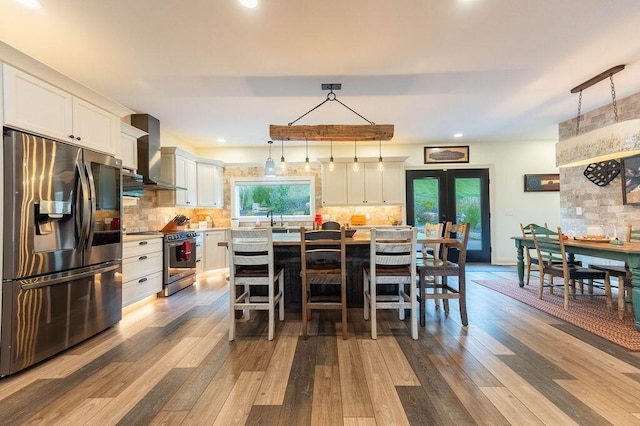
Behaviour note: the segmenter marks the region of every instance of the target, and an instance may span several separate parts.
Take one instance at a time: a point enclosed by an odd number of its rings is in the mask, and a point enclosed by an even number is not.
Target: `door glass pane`
[[[425,223],[429,223],[434,224],[439,222],[440,215],[439,208],[439,178],[421,178],[413,180],[414,190],[414,214],[415,226],[420,229],[423,228]]]
[[[469,238],[467,246],[468,250],[482,250],[482,220],[481,197],[481,182],[479,178],[455,178],[455,199],[456,223],[470,222],[470,227]]]
[[[120,191],[121,185],[121,169],[103,164],[91,162],[91,167],[95,192],[95,221],[101,225],[100,227],[94,227],[94,231],[91,246],[97,246],[120,243],[121,235],[121,222],[120,218],[121,204],[121,195]]]

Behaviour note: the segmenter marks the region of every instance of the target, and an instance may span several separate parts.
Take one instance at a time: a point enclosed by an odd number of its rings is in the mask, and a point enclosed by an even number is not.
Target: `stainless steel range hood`
[[[137,172],[143,176],[143,184],[144,189],[157,190],[185,190],[187,189],[161,180],[161,162],[160,139],[160,124],[158,119],[148,114],[133,114],[130,119],[131,125],[148,133],[149,134],[138,138],[137,142],[138,164]]]

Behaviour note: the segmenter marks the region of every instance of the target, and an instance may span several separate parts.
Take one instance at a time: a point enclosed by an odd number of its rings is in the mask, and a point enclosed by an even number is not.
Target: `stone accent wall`
[[[631,224],[634,228],[640,228],[640,206],[624,205],[622,197],[622,179],[621,174],[605,187],[599,187],[585,178],[583,174],[586,165],[568,168],[560,168],[560,185],[561,226],[564,232],[571,232],[584,235],[588,226],[602,226],[608,235],[613,235],[615,229],[619,238],[623,238],[627,225]],[[580,134],[615,123],[612,105],[607,105],[585,113],[580,117]],[[640,118],[640,93],[616,101],[617,105],[619,121]],[[576,118],[559,123],[559,139],[563,140],[575,136],[576,126]],[[582,208],[582,215],[577,214],[577,207]]]
[[[257,177],[264,176],[264,167],[248,166],[226,166],[223,173],[224,209],[158,207],[156,192],[145,190],[144,195],[138,202],[136,206],[125,206],[123,224],[126,230],[130,232],[154,230],[160,230],[166,223],[165,219],[170,220],[180,213],[191,218],[191,223],[197,224],[198,221],[205,221],[208,216],[215,227],[231,227],[231,203],[230,182],[233,177]],[[370,214],[369,224],[389,225],[402,221],[403,214],[401,206],[352,206],[322,208],[322,175],[320,166],[312,166],[309,172],[305,171],[303,166],[288,166],[284,176],[314,176],[315,180],[316,195],[315,200],[316,213],[321,214],[327,218],[332,218],[341,223],[348,223],[352,214]],[[288,222],[288,226],[311,226],[312,222]]]
[[[607,105],[582,114],[580,118],[580,134],[615,123],[615,119],[612,104]],[[618,122],[636,118],[640,118],[640,93],[638,93],[616,101],[618,112]],[[559,124],[559,140],[563,140],[572,137],[576,135],[576,117]]]

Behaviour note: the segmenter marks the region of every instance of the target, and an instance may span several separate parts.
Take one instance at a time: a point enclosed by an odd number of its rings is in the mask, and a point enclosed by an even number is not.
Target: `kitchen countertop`
[[[151,239],[158,238],[162,238],[163,234],[159,233],[157,234],[137,234],[133,235],[127,234],[123,234],[122,239],[123,242],[138,241]]]

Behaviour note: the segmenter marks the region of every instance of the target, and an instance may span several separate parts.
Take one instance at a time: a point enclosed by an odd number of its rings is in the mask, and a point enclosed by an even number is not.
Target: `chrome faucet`
[[[272,227],[274,226],[274,222],[273,211],[271,210],[269,210],[266,215],[267,218],[270,218],[270,226]]]

